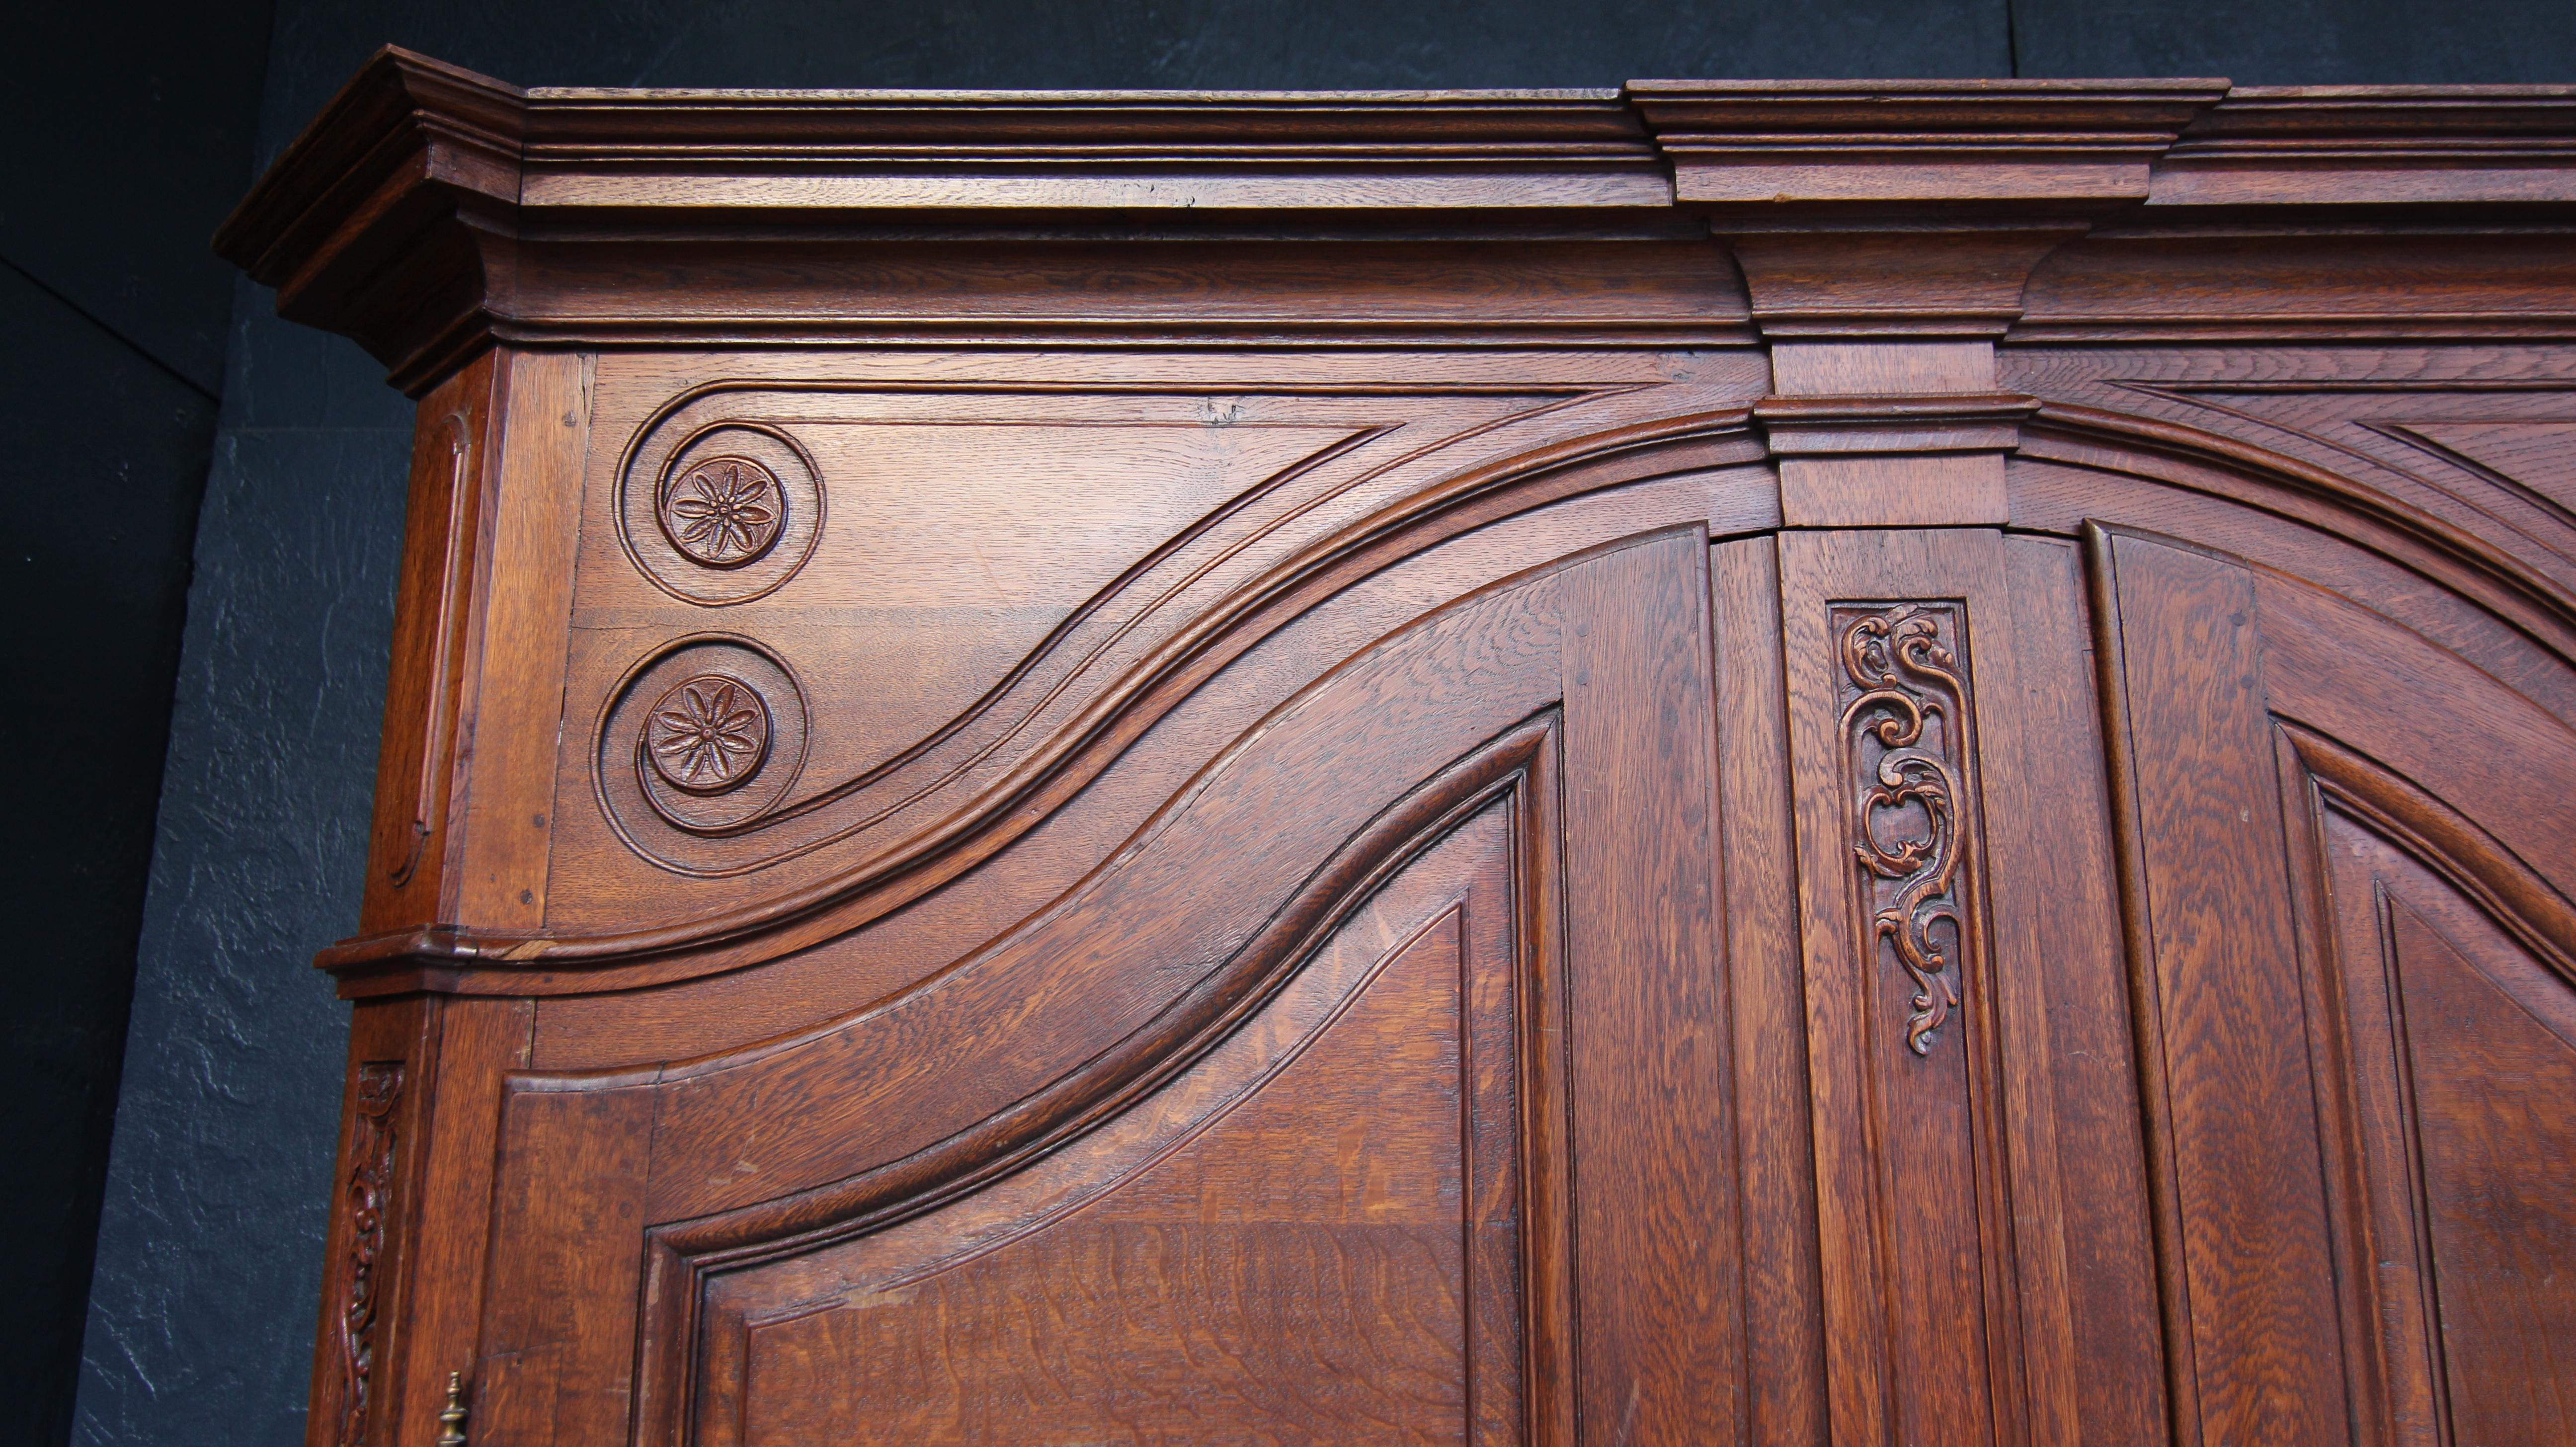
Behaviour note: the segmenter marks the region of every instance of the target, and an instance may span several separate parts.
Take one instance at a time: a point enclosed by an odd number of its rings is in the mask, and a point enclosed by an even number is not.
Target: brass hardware
[[[445,1405],[438,1415],[443,1430],[436,1440],[436,1447],[465,1447],[467,1438],[463,1429],[468,1415],[461,1373],[452,1371],[449,1376]]]

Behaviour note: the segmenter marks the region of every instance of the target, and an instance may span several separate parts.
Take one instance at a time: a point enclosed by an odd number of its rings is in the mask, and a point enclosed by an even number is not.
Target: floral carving
[[[1958,614],[1951,605],[1872,605],[1857,615],[1837,607],[1845,698],[1841,721],[1855,787],[1852,826],[1874,956],[1878,941],[1885,941],[1915,987],[1905,1040],[1916,1055],[1928,1055],[1938,1030],[1959,1003],[1952,952],[1964,934],[1959,884],[1964,850],[1960,808],[1968,687],[1954,650],[1942,641],[1945,620],[1955,638]]]
[[[693,794],[719,794],[745,784],[766,760],[773,726],[767,704],[750,684],[726,674],[714,673],[693,676],[671,687],[654,706],[645,722],[642,754],[652,769],[669,786]]]
[[[785,497],[776,477],[762,463],[740,456],[723,456],[700,462],[670,483],[658,507],[659,522],[675,548],[695,562],[715,568],[736,568],[760,558],[778,541],[785,519]]]
[[[397,1062],[372,1062],[359,1066],[343,1205],[347,1223],[346,1287],[338,1322],[340,1408],[336,1444],[353,1447],[364,1439],[371,1405],[380,1286],[378,1268],[386,1243],[386,1219],[394,1172],[396,1136],[394,1113],[403,1085],[403,1066]]]

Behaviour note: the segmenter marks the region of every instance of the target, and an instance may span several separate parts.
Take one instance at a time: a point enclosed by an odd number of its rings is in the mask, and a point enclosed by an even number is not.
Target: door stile
[[[2091,560],[2122,814],[2142,1067],[2154,1131],[2159,1241],[2177,1442],[2345,1442],[2353,1439],[2331,1258],[2332,1233],[2298,961],[2281,793],[2265,691],[2264,652],[2252,573],[2200,550],[2095,528]]]
[[[2000,534],[1979,530],[1788,533],[1781,538],[1781,603],[1797,828],[1831,1409],[1836,1442],[1984,1446],[2025,1441],[2019,1322],[1983,854],[1977,749],[1978,668],[2003,640]]]
[[[1741,1349],[1726,1027],[1715,869],[1716,739],[1706,538],[1696,530],[1662,535],[1576,563],[1565,572],[1562,656],[1567,764],[1565,835],[1579,1429],[1585,1443],[1693,1444],[1732,1439],[1741,1413]]]
[[[1826,1344],[1816,1230],[1817,1207],[1792,792],[1785,768],[1789,727],[1779,626],[1779,554],[1774,535],[1722,541],[1710,550],[1710,579],[1716,663],[1719,818],[1726,979],[1734,1051],[1740,1259],[1744,1294],[1745,1405],[1743,1441],[1766,1447],[1823,1447],[1828,1431]]]
[[[1980,628],[1979,754],[1997,1044],[2003,1064],[2002,1110],[2031,1441],[2130,1445],[2160,1439],[2167,1424],[2143,1145],[2111,810],[2080,548],[2054,536],[2006,535],[2001,542],[2005,597]]]

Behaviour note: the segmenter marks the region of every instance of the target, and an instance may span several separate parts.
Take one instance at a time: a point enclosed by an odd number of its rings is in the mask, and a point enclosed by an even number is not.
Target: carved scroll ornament
[[[1960,888],[1965,842],[1961,819],[1968,684],[1952,643],[1960,634],[1960,610],[1952,603],[1836,605],[1832,618],[1839,633],[1844,704],[1840,719],[1854,801],[1851,825],[1872,957],[1884,940],[1915,987],[1904,1038],[1914,1054],[1928,1056],[1937,1032],[1960,1002],[1954,951],[1964,934]]]
[[[341,1385],[337,1447],[356,1447],[365,1437],[372,1394],[380,1288],[377,1267],[386,1242],[386,1214],[394,1173],[396,1138],[394,1113],[403,1086],[404,1070],[400,1062],[370,1062],[359,1067],[343,1205],[348,1225],[345,1290],[337,1323]]]

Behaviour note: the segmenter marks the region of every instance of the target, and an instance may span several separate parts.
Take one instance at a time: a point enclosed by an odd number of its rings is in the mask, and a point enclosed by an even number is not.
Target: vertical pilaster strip
[[[1791,533],[1781,538],[1783,638],[1788,694],[1833,1440],[1882,1447],[1981,1447],[2022,1441],[2025,1410],[2012,1197],[2004,1148],[2003,1081],[1983,891],[1975,700],[1991,609],[2001,624],[2000,538],[1987,531]]]
[[[592,368],[589,356],[565,353],[514,353],[504,357],[508,379],[497,476],[490,484],[483,531],[468,716],[459,738],[471,768],[459,781],[455,812],[460,821],[451,918],[477,927],[535,929],[543,922],[581,503],[590,428]]]

